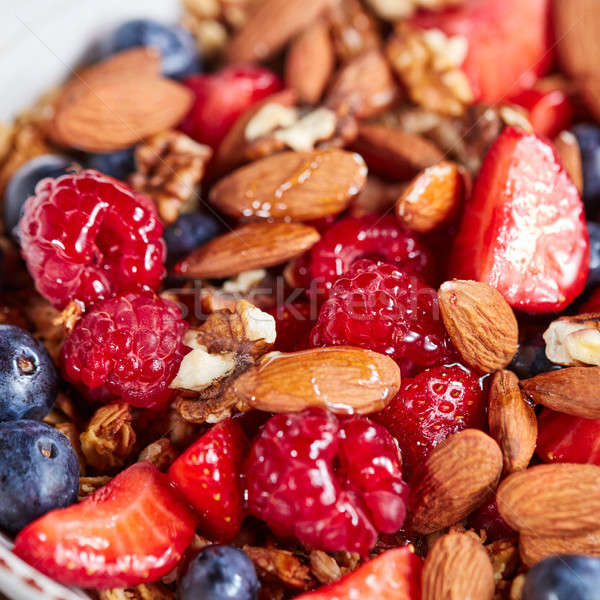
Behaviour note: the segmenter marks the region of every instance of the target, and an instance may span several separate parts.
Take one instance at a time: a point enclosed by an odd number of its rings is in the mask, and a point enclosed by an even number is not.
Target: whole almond
[[[396,363],[387,356],[359,348],[339,346],[313,349],[292,353],[271,353],[262,358],[259,364],[251,368],[234,381],[226,393],[235,396],[242,407],[278,413],[283,412],[296,412],[312,406],[327,409],[335,413],[346,414],[351,413],[366,414],[383,410],[400,388],[400,371]]]
[[[318,19],[295,39],[288,52],[285,68],[285,80],[288,87],[296,91],[299,99],[305,104],[317,104],[321,98],[335,66],[335,55],[328,25],[324,20]]]
[[[600,530],[593,532],[576,536],[558,536],[554,537],[522,534],[519,539],[519,546],[521,559],[526,566],[531,567],[549,556],[559,554],[580,554],[600,557]]]
[[[315,228],[301,224],[277,222],[275,223],[249,223],[216,238],[195,250],[178,264],[177,269],[178,273],[186,277],[197,278],[217,278],[226,277],[254,269],[264,268],[280,264],[304,252],[321,238]]]
[[[454,280],[443,283],[438,293],[441,314],[448,333],[461,356],[467,363],[485,373],[497,371],[510,363],[518,348],[518,325],[513,311],[501,294],[494,288],[482,282],[459,280]]]
[[[504,474],[509,474],[527,467],[535,451],[537,435],[537,419],[532,407],[524,400],[519,385],[519,381],[516,375],[510,371],[503,370],[497,372],[494,376],[490,387],[488,417],[490,434],[498,443],[502,451],[504,462]]]
[[[421,534],[429,534],[456,523],[478,508],[495,488],[501,474],[503,461],[500,449],[495,441],[480,430],[468,429],[451,436],[432,451],[411,482],[411,492],[409,506],[409,528]]]
[[[227,56],[230,62],[246,62],[261,61],[269,58],[278,52],[290,39],[303,30],[317,18],[329,4],[330,0],[314,0],[310,2],[303,0],[263,0],[251,14],[248,20],[244,25],[234,36],[227,48]]]
[[[396,204],[396,214],[398,218],[407,228],[420,233],[428,233],[451,220],[461,205],[465,189],[463,176],[460,167],[455,162],[443,161],[418,174],[400,196]]]
[[[346,209],[352,197],[362,190],[366,180],[367,169],[361,157],[356,154],[335,149],[305,152],[282,152],[254,162],[235,171],[213,187],[209,198],[215,206],[232,217],[256,220],[276,219],[297,220],[310,220],[338,213]]]
[[[577,139],[574,134],[568,131],[562,131],[554,140],[554,144],[560,156],[561,160],[567,171],[580,193],[583,191],[583,173],[581,153]]]
[[[473,534],[452,532],[443,536],[436,541],[426,557],[422,577],[422,600],[491,600],[494,594],[495,586],[493,567],[488,554],[477,537]]]
[[[556,411],[588,419],[600,419],[600,367],[593,366],[591,367],[571,367],[547,372],[525,380],[521,381],[521,389],[537,404],[541,404]]]
[[[595,465],[562,463],[535,466],[526,470],[513,473],[504,480],[498,489],[496,498],[499,511],[509,525],[521,533],[537,536],[559,536],[580,535],[600,529],[600,467]]]
[[[587,108],[595,119],[600,119],[600,77],[593,75],[595,76],[583,77],[578,80],[578,87],[582,98]]]

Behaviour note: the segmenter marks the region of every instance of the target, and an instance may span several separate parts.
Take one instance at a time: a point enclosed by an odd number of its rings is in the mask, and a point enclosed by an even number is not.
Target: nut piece
[[[314,219],[338,213],[347,208],[351,198],[364,187],[367,170],[362,158],[356,154],[335,149],[322,151],[304,152],[285,152],[269,156],[237,170],[223,179],[211,190],[210,199],[215,206],[232,217],[256,220],[281,219],[296,221]]]
[[[504,367],[510,363],[518,348],[518,325],[513,311],[501,294],[495,289],[485,283],[462,280],[454,280],[443,283],[438,292],[440,309],[444,323],[453,342],[463,359],[470,365],[485,373],[493,372]]]
[[[562,131],[554,140],[554,145],[559,154],[561,160],[567,171],[580,193],[583,193],[583,171],[581,153],[577,139],[574,134],[569,131]]]
[[[429,233],[452,219],[456,214],[462,202],[465,190],[464,179],[459,166],[455,162],[443,161],[438,164],[428,168],[418,174],[404,191],[397,201],[396,206],[396,214],[398,218],[407,228],[420,233]]]
[[[331,26],[336,54],[340,62],[345,62],[364,53],[373,49],[379,50],[382,44],[377,20],[364,8],[360,0],[332,0],[327,16]]]
[[[235,380],[226,391],[226,396],[236,401],[241,409],[252,408],[274,413],[296,412],[312,406],[324,408],[338,414],[367,414],[381,410],[389,403],[400,387],[400,371],[395,362],[387,356],[367,350],[351,347],[339,346],[335,347],[318,348],[292,353],[271,353],[264,356],[259,363]]]
[[[173,600],[174,596],[170,589],[167,586],[160,583],[154,583],[150,584],[143,584],[133,588],[121,589],[109,589],[99,591],[99,600]]]
[[[177,453],[171,442],[168,438],[160,438],[143,449],[138,456],[138,462],[146,461],[153,464],[161,471],[166,471],[177,457]]]
[[[600,530],[600,467],[595,465],[562,463],[535,466],[524,471],[513,473],[504,480],[498,489],[496,497],[499,511],[508,524],[517,531],[534,536],[560,536],[581,535]]]
[[[522,397],[517,376],[510,371],[503,370],[496,373],[493,377],[490,390],[488,415],[490,435],[496,440],[502,451],[504,462],[504,475],[509,474],[527,467],[535,451],[537,435],[537,419],[532,407]]]
[[[274,137],[291,149],[298,151],[309,151],[314,149],[318,142],[328,140],[333,137],[336,132],[338,118],[334,112],[325,108],[320,108],[309,113],[293,124],[286,128],[275,131]]]
[[[55,424],[55,428],[66,436],[77,456],[80,467],[80,475],[84,477],[86,470],[86,462],[81,447],[80,435],[76,425],[70,422],[63,422]]]
[[[423,600],[463,600],[468,598],[475,600],[492,600],[494,593],[495,585],[493,568],[488,554],[479,540],[475,535],[467,533],[456,533],[452,532],[445,535],[437,540],[427,555],[424,565],[422,577],[422,594]]]
[[[238,274],[244,271],[268,267],[283,263],[307,250],[320,239],[319,233],[312,227],[297,223],[274,222],[276,223],[251,223],[216,238],[195,250],[178,264],[177,271],[182,276],[192,278],[220,278]]]
[[[521,382],[521,389],[537,404],[541,404],[556,411],[588,419],[600,419],[600,395],[598,391],[600,387],[600,367],[570,367],[564,369],[546,372]]]
[[[390,21],[394,23],[403,18],[411,16],[414,12],[420,8],[431,9],[429,10],[442,9],[451,6],[456,6],[463,3],[465,0],[366,0],[376,14],[382,19]]]
[[[502,453],[495,441],[480,430],[468,429],[454,434],[433,450],[412,482],[409,506],[409,527],[421,534],[429,534],[454,524],[467,516],[481,505],[498,483],[502,469]]]
[[[170,130],[154,135],[137,146],[135,152],[137,171],[131,177],[130,182],[136,190],[148,196],[155,202],[161,219],[167,224],[173,223],[180,213],[195,207],[193,206],[198,185],[204,175],[205,167],[212,155],[212,150],[207,146],[198,143],[182,133]]]
[[[552,555],[561,554],[581,554],[600,557],[600,531],[595,531],[590,533],[574,536],[558,536],[554,537],[522,534],[519,539],[520,553],[521,559],[526,566],[532,567],[542,560]]]
[[[300,561],[292,552],[274,547],[259,547],[243,546],[243,550],[253,562],[259,573],[269,576],[274,577],[286,585],[295,589],[304,590],[309,589],[313,581],[308,567],[300,562]]]
[[[600,313],[562,317],[552,322],[543,335],[546,346],[546,355],[549,360],[554,363],[567,366],[594,365],[600,365]]]
[[[93,415],[86,430],[80,436],[82,451],[88,464],[99,471],[104,472],[120,468],[124,465],[125,461],[132,453],[136,439],[135,433],[131,424],[132,420],[131,409],[127,404],[114,403],[101,407]]]
[[[245,139],[248,141],[253,141],[269,134],[281,127],[289,127],[298,121],[299,117],[298,109],[294,107],[289,107],[278,103],[270,102],[265,104],[253,115],[246,125],[245,130]]]
[[[309,557],[311,570],[312,574],[317,578],[320,583],[325,584],[329,584],[339,579],[342,575],[342,571],[336,560],[328,554],[319,550],[312,550]]]

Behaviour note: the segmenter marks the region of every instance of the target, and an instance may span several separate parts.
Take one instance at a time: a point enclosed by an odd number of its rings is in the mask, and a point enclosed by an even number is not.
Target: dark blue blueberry
[[[517,352],[508,368],[514,372],[521,379],[525,379],[546,372],[563,368],[547,359],[545,352],[545,346],[541,346],[525,344],[521,344]]]
[[[0,329],[0,422],[21,419],[42,420],[52,408],[57,395],[58,377],[54,364],[45,347],[24,330],[14,325],[1,324]]]
[[[178,25],[168,25],[148,19],[136,19],[124,23],[111,33],[103,42],[100,47],[100,60],[116,53],[133,47],[154,47],[162,54],[162,71],[165,76],[179,78],[189,74],[199,72],[201,68],[201,62],[194,38],[188,31]]]
[[[133,147],[109,153],[100,153],[96,154],[92,153],[86,156],[85,163],[87,168],[94,169],[120,180],[125,181],[128,177],[135,169],[135,159],[134,155],[135,151]]]
[[[178,600],[256,600],[259,588],[259,584],[253,564],[246,554],[235,548],[223,545],[215,545],[204,548],[194,559],[190,564],[178,587]]]
[[[587,213],[592,216],[596,216],[600,208],[600,128],[592,124],[579,124],[572,129],[577,138],[581,153],[584,183],[583,197]]]
[[[36,157],[28,161],[13,174],[6,188],[3,207],[5,230],[15,236],[14,230],[23,213],[24,202],[34,193],[37,183],[42,179],[48,177],[58,177],[67,173],[73,164],[73,159],[66,156],[49,154]]]
[[[600,224],[591,222],[588,222],[588,226],[590,242],[590,270],[587,282],[587,286],[592,287],[600,283]]]
[[[192,251],[210,240],[220,233],[221,227],[215,218],[210,215],[202,213],[188,213],[180,216],[175,223],[165,229],[163,236],[167,246],[169,264],[173,264],[186,256]]]
[[[47,424],[35,421],[22,420],[10,422],[0,423],[0,528],[13,532],[17,532],[30,522],[51,510],[68,506],[77,500],[79,485],[79,465],[76,454],[66,436]]]
[[[527,574],[522,595],[522,600],[600,600],[600,558],[574,555],[557,555],[546,559],[534,566]]]

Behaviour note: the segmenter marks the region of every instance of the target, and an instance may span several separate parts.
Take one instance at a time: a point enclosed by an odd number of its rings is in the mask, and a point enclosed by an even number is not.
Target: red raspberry
[[[414,378],[403,380],[401,390],[384,410],[373,416],[374,420],[385,426],[398,441],[402,452],[405,468],[414,470],[426,457],[432,449],[452,434],[467,428],[485,429],[487,425],[487,391],[482,380],[472,371],[458,364],[425,370]]]
[[[494,493],[477,511],[470,515],[468,522],[468,527],[478,533],[483,529],[486,533],[486,542],[492,542],[500,540],[513,538],[517,536],[517,532],[510,527],[501,515],[498,509]]]
[[[266,521],[275,534],[281,537],[296,537],[303,543],[322,550],[359,552],[364,555],[376,544],[378,529],[386,534],[399,530],[404,521],[408,489],[403,481],[397,445],[385,429],[363,417],[355,417],[341,421],[331,414],[317,409],[308,409],[301,413],[275,416],[268,421],[253,444],[246,468],[249,512]]]
[[[83,384],[95,398],[115,396],[135,406],[154,408],[161,406],[170,398],[172,391],[167,387],[177,372],[181,360],[187,351],[181,339],[189,324],[181,319],[180,310],[174,303],[154,296],[130,293],[106,300],[96,306],[81,319],[62,347],[62,361],[65,378],[75,384]]]
[[[290,352],[308,349],[310,347],[309,338],[311,330],[315,322],[311,313],[316,312],[316,308],[310,304],[305,302],[294,302],[275,307],[268,311],[275,318],[277,335],[273,350],[285,352]]]
[[[418,236],[402,227],[393,215],[367,215],[359,218],[349,217],[339,221],[326,231],[320,241],[313,246],[310,252],[310,274],[321,292],[327,293],[340,276],[346,273],[354,262],[362,258],[367,258],[393,264],[400,270],[428,281],[432,278],[433,258]]]
[[[317,322],[311,334],[312,346],[335,345],[354,345],[389,355],[397,361],[405,376],[424,368],[453,360],[456,354],[440,317],[436,292],[414,277],[389,264],[377,264],[365,259],[356,263],[333,287],[330,298],[322,306]]]
[[[62,309],[70,300],[78,300],[88,304],[115,294],[142,289],[158,289],[164,275],[165,244],[162,238],[163,229],[152,203],[148,198],[136,194],[126,185],[96,171],[88,170],[77,174],[68,174],[55,179],[49,178],[43,180],[36,186],[36,194],[26,201],[24,215],[19,224],[22,253],[39,292],[57,307]]]

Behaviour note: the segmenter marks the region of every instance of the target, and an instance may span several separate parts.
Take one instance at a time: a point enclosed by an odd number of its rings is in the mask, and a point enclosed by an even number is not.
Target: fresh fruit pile
[[[107,32],[78,74],[17,119],[0,145],[0,493],[0,530],[28,574],[23,583],[38,597],[38,572],[100,600],[593,600],[600,589],[600,77],[597,64],[600,5],[588,0],[222,0],[184,3],[184,27],[138,18]],[[0,556],[0,597],[15,588]]]

